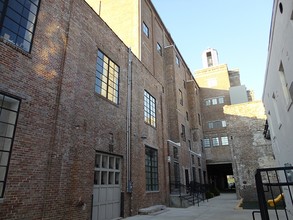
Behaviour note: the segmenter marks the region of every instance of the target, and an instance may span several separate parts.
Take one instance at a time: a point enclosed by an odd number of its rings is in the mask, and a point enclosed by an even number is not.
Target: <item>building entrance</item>
[[[207,165],[208,179],[208,183],[215,187],[221,191],[224,191],[231,190],[231,186],[229,186],[228,180],[227,176],[233,176],[233,174],[232,163],[227,163],[223,164],[209,164]]]
[[[97,153],[96,156],[95,173],[94,178],[93,199],[92,216],[92,220],[108,220],[120,217],[120,211],[121,197],[120,199],[121,191],[121,157],[107,154]]]

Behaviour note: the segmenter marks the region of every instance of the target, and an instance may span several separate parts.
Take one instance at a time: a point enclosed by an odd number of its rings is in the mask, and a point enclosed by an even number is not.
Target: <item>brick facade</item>
[[[126,193],[127,142],[126,138],[127,92],[127,83],[129,52],[128,48],[84,1],[62,1],[54,4],[43,0],[41,5],[31,53],[27,54],[1,41],[1,81],[0,88],[2,93],[18,97],[22,100],[11,158],[5,195],[0,204],[1,216],[6,219],[90,219],[91,213],[95,159],[95,152],[103,152],[122,157],[122,193],[124,193],[123,212],[125,216],[137,214],[139,208],[157,204],[167,204],[168,198],[168,176],[166,172],[167,161],[166,140],[166,123],[163,116],[166,111],[164,107],[165,97],[162,84],[141,63],[132,53],[131,68],[132,74],[131,101],[131,113],[132,117],[130,135],[131,180],[133,184],[133,193]],[[95,76],[98,48],[120,67],[119,88],[119,100],[118,104],[113,103],[95,92]],[[148,193],[145,189],[145,167],[143,158],[145,157],[145,145],[158,150],[158,157],[159,191]],[[156,129],[144,122],[144,90],[148,91],[156,100]]]
[[[219,66],[221,79],[225,85],[212,91],[202,86],[200,80],[195,80],[179,51],[150,1],[128,1],[128,7],[122,9],[108,1],[101,1],[100,5],[93,1],[41,1],[31,51],[26,52],[0,37],[0,93],[21,101],[11,154],[4,195],[0,200],[0,211],[2,219],[92,219],[93,190],[95,183],[97,163],[96,153],[121,158],[121,217],[136,215],[141,208],[159,204],[169,205],[170,199],[170,183],[178,179],[181,184],[188,185],[190,180],[207,183],[206,160],[223,161],[231,161],[229,148],[223,148],[226,152],[218,152],[225,159],[218,157],[212,158],[210,151],[203,148],[204,133],[210,135],[206,122],[224,117],[222,106],[212,110],[202,104],[205,99],[216,96],[223,96],[226,104],[230,102],[227,90],[229,79],[227,66]],[[111,101],[101,93],[96,92],[97,80],[96,74],[97,68],[98,50],[108,57],[119,68],[119,94],[117,103]],[[157,153],[157,166],[155,172],[158,187],[153,190],[147,190],[146,149],[151,149]],[[155,105],[155,121],[152,125],[147,121],[145,91],[153,98]],[[150,32],[148,37],[143,34],[142,21],[147,24]],[[107,14],[107,10],[122,11],[120,14],[111,13]],[[111,14],[115,14],[115,23],[110,22]],[[237,84],[237,73],[233,72],[234,80]],[[174,146],[178,151],[178,158],[174,153]],[[218,129],[218,133],[222,134],[225,130]],[[179,165],[175,175],[175,164]],[[158,43],[162,50],[158,50]]]

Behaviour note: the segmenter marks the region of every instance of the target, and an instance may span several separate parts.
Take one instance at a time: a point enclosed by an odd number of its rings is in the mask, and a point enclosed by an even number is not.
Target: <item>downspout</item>
[[[132,96],[132,55],[131,48],[129,48],[128,53],[128,64],[127,83],[127,106],[126,125],[126,165],[127,185],[127,191],[128,193],[132,193],[132,189],[131,172],[131,116]],[[132,195],[130,195],[130,203],[129,208],[130,213],[131,213],[132,207],[132,199]]]

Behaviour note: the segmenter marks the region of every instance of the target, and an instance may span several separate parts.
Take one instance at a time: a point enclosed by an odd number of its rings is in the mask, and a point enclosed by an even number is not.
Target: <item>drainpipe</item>
[[[126,124],[127,126],[126,130],[127,140],[126,138],[127,143],[125,144],[127,144],[126,149],[127,147],[126,154],[126,159],[127,159],[126,163],[127,183],[127,191],[128,193],[132,193],[132,189],[131,172],[131,115],[132,95],[132,55],[131,48],[129,48],[128,53],[128,66],[127,85],[127,113]]]

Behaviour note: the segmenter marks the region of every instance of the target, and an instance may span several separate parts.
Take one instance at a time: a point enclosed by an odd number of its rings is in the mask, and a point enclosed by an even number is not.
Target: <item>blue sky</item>
[[[272,10],[273,0],[208,0],[152,0],[155,7],[187,64],[192,72],[202,68],[201,53],[208,48],[215,48],[218,52],[220,64],[227,64],[229,69],[237,68],[240,70],[241,82],[249,89],[254,90],[256,99],[261,99],[267,60],[267,52]]]

